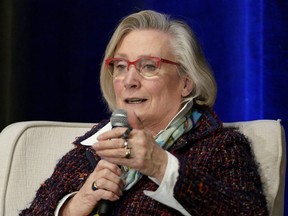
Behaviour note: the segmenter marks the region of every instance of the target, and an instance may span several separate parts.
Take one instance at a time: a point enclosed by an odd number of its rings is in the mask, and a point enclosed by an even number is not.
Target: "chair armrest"
[[[32,200],[41,183],[50,176],[58,160],[73,147],[72,143],[77,136],[81,136],[91,128],[93,124],[89,123],[73,123],[63,122],[41,121],[29,121],[27,122],[20,122],[9,125],[0,133],[0,161],[0,215],[18,215],[18,211],[26,207]]]

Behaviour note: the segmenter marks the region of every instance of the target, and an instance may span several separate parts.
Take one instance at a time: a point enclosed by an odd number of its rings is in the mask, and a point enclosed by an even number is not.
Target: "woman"
[[[216,86],[213,76],[193,34],[187,24],[170,18],[166,15],[151,11],[144,11],[130,15],[122,20],[113,35],[107,47],[101,70],[101,89],[111,111],[121,108],[127,111],[129,126],[111,129],[107,121],[103,121],[86,134],[75,141],[75,148],[62,158],[51,177],[43,183],[29,209],[22,211],[21,215],[65,215],[87,215],[98,211],[104,200],[108,200],[113,202],[111,215],[268,215],[265,197],[262,190],[262,185],[249,144],[245,137],[232,129],[224,129],[221,122],[212,110],[216,95]],[[96,167],[90,166],[94,159]]]

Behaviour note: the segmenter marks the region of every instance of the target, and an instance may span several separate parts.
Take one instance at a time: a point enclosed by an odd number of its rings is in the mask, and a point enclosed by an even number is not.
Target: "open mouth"
[[[133,98],[127,98],[129,99],[125,99],[125,102],[129,104],[139,104],[144,102],[148,100],[147,99]]]

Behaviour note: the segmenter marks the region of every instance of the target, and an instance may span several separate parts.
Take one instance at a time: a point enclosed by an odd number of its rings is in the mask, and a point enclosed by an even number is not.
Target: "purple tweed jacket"
[[[204,114],[193,129],[187,133],[183,135],[178,140],[169,150],[180,161],[179,176],[174,191],[174,196],[191,215],[264,215],[268,215],[265,197],[262,190],[262,185],[252,153],[247,139],[241,134],[232,129],[223,128],[222,123],[218,118],[214,112],[207,108],[203,107],[198,110]],[[80,142],[98,131],[104,124],[99,124],[74,142],[75,148],[66,154],[58,163],[51,177],[42,184],[37,193],[29,208],[22,211],[19,215],[53,215],[55,209],[60,199],[67,194],[79,190],[92,170],[88,160],[85,154],[87,147],[82,146]],[[156,190],[158,186],[146,176],[143,176],[139,182],[132,188],[124,193],[124,194],[115,204],[113,215],[133,216],[146,215],[151,215],[174,216],[181,215],[179,212],[144,195],[143,190]]]

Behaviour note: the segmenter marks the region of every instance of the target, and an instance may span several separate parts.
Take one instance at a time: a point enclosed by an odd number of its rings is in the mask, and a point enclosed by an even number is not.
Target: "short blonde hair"
[[[189,26],[185,23],[183,21],[172,19],[167,15],[150,10],[145,10],[130,15],[123,19],[117,27],[106,48],[105,55],[101,66],[100,79],[101,88],[103,96],[107,103],[110,110],[113,111],[116,107],[116,100],[113,85],[113,79],[109,73],[105,65],[105,59],[108,58],[113,57],[119,42],[130,32],[135,30],[148,29],[158,30],[168,34],[171,36],[172,54],[174,54],[176,61],[180,63],[179,70],[180,74],[186,74],[194,81],[194,87],[190,95],[183,100],[188,100],[193,99],[196,104],[212,107],[215,101],[217,92],[217,86],[213,75],[200,47],[194,34]]]

